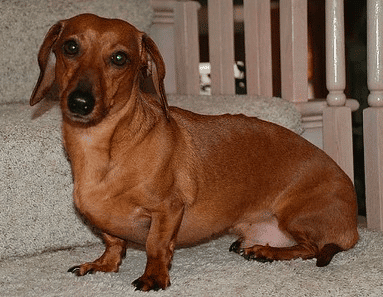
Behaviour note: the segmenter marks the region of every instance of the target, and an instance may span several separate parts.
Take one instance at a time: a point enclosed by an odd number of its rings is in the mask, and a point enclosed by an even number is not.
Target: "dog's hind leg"
[[[123,240],[113,236],[103,233],[103,237],[106,247],[106,249],[102,256],[93,262],[90,262],[75,266],[69,269],[68,272],[72,272],[78,276],[82,276],[89,273],[93,273],[98,271],[105,272],[118,272],[121,263],[124,256],[125,257],[127,245],[127,242]]]
[[[283,199],[284,203],[279,203],[274,209],[273,216],[276,220],[269,220],[266,227],[262,229],[252,227],[248,229],[242,228],[242,242],[233,244],[231,249],[242,255],[246,258],[264,261],[281,260],[289,260],[299,258],[306,259],[317,258],[317,266],[327,266],[335,254],[352,248],[358,240],[357,221],[357,208],[355,195],[351,182],[348,186],[336,187],[336,184],[326,188],[322,185],[316,188],[305,187],[310,190],[293,191],[292,195],[286,195]],[[279,242],[273,238],[281,238],[281,233],[293,240],[294,244],[288,245],[283,242]],[[301,193],[297,197],[296,192]],[[261,231],[268,236],[262,235]]]
[[[313,258],[317,255],[319,250],[316,244],[301,232],[284,232],[276,225],[277,223],[275,219],[271,224],[260,224],[252,226],[248,233],[231,245],[230,250],[239,254],[248,260],[256,260],[262,262],[270,262],[274,260],[289,260],[298,258],[307,259]]]
[[[305,243],[301,243],[290,247],[272,247],[268,245],[256,245],[250,248],[238,249],[238,242],[234,243],[229,250],[234,251],[242,255],[245,259],[250,260],[255,260],[261,262],[271,262],[275,260],[290,260],[300,258],[304,259],[308,259],[317,258],[316,266],[321,267],[328,265],[332,259],[335,254],[344,250],[341,247],[334,243],[326,244],[320,251],[314,242],[306,241]]]
[[[294,237],[298,244],[288,247],[274,247],[267,244],[265,245],[255,245],[251,247],[237,250],[245,259],[250,260],[256,260],[262,262],[270,262],[276,260],[290,260],[300,258],[304,259],[308,259],[315,258],[317,255],[319,250],[315,243],[314,243],[309,240],[303,240],[301,241]]]
[[[276,242],[251,240],[251,236],[258,238],[257,234],[248,233],[241,239],[233,243],[229,250],[241,255],[246,259],[251,259],[263,262],[267,262],[275,260],[290,260],[299,258],[306,259],[317,258],[317,266],[321,267],[328,265],[335,254],[350,248],[357,242],[358,238],[357,230],[351,221],[347,224],[341,224],[347,222],[347,217],[339,222],[334,222],[333,218],[327,219],[322,216],[315,216],[311,218],[308,216],[300,219],[294,219],[288,223],[284,221],[278,225],[278,229],[284,234],[288,234],[288,236],[292,238],[295,243],[290,246],[275,245]],[[249,246],[250,242],[256,243]],[[273,230],[269,225],[269,230]]]

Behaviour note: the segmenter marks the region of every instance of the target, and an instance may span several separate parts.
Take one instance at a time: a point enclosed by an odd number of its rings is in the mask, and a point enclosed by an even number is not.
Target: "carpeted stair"
[[[0,62],[2,71],[0,95],[0,296],[129,296],[137,294],[129,284],[143,273],[146,257],[143,251],[130,249],[119,274],[96,274],[78,278],[65,271],[71,266],[93,260],[102,253],[103,247],[96,231],[85,224],[75,211],[72,201],[72,179],[69,165],[61,144],[61,116],[57,103],[45,101],[33,108],[29,106],[28,100],[38,76],[37,51],[47,30],[58,20],[69,17],[81,12],[92,12],[103,16],[124,18],[144,30],[149,30],[152,14],[148,0],[111,0],[51,1],[47,0],[25,1],[1,1]],[[381,233],[361,230],[362,239],[355,249],[338,255],[327,268],[317,268],[314,261],[295,261],[264,264],[248,262],[239,256],[227,251],[234,238],[225,237],[197,247],[176,251],[171,273],[173,286],[161,296],[380,296],[383,289],[383,237]],[[243,113],[278,123],[298,133],[302,132],[299,114],[291,104],[279,98],[260,98],[240,96],[181,96],[169,95],[169,104],[206,114],[227,113]],[[145,296],[158,295],[150,292]]]

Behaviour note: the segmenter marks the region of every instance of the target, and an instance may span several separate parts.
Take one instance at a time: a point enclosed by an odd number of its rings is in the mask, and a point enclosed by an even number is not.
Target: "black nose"
[[[74,91],[69,95],[67,104],[70,111],[74,114],[78,115],[85,116],[89,114],[93,111],[95,103],[95,101],[94,97],[90,92],[78,91]]]

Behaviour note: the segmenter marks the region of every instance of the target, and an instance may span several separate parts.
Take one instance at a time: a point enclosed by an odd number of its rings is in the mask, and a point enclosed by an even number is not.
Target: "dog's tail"
[[[321,267],[327,266],[331,261],[334,255],[338,253],[343,251],[345,249],[343,249],[339,246],[337,244],[331,243],[324,245],[324,246],[319,252],[316,258],[317,258],[316,266]]]

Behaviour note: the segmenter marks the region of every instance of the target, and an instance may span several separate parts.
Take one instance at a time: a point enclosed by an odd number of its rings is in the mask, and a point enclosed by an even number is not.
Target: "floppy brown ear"
[[[153,40],[147,35],[143,33],[142,39],[143,47],[148,54],[155,65],[155,73],[152,73],[153,77],[152,78],[155,88],[160,98],[160,102],[164,111],[166,118],[169,118],[168,102],[167,102],[164,85],[164,80],[166,71],[165,70],[165,64],[158,48]]]
[[[52,51],[52,48],[59,36],[62,31],[63,27],[63,23],[59,22],[51,27],[46,35],[42,45],[41,45],[38,56],[38,61],[40,69],[40,73],[39,78],[36,84],[30,99],[30,105],[34,105],[43,99],[51,89],[53,85],[55,78],[55,57]]]

